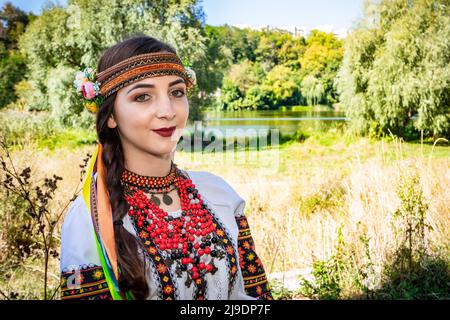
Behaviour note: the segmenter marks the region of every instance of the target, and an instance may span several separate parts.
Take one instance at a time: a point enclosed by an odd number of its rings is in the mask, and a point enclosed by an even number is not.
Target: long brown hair
[[[117,128],[110,129],[106,123],[113,112],[116,92],[104,100],[98,111],[96,121],[96,128],[99,141],[103,146],[102,158],[107,171],[106,182],[110,196],[110,200],[113,218],[114,221],[121,220],[127,213],[129,206],[123,196],[123,190],[120,181],[120,177],[124,167],[124,155]],[[123,225],[114,225],[117,255],[120,271],[118,283],[120,290],[124,292],[130,290],[136,299],[145,299],[149,293],[149,289],[146,280],[146,268],[145,259],[140,259],[138,255],[139,241],[136,237],[128,232]],[[100,72],[128,58],[141,54],[164,51],[176,53],[175,49],[169,45],[161,41],[151,37],[143,35],[139,35],[127,39],[105,50],[99,60],[96,72]]]

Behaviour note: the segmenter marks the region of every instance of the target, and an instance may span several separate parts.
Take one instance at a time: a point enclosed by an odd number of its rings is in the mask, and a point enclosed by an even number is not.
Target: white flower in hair
[[[86,75],[84,71],[78,71],[76,74],[74,82],[73,82],[75,87],[76,87],[77,92],[81,92],[83,83],[87,81],[88,80]]]
[[[194,70],[188,66],[186,66],[185,69],[186,73],[193,85],[196,85],[197,81],[197,79],[196,74]]]
[[[86,77],[89,78],[93,75],[94,75],[94,71],[93,68],[89,67],[85,68],[84,72]]]

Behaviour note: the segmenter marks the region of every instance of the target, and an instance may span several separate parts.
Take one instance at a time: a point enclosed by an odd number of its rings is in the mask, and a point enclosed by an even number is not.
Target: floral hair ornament
[[[97,113],[98,109],[103,101],[103,98],[100,94],[100,83],[96,81],[96,72],[92,67],[87,67],[82,71],[78,71],[75,76],[75,79],[73,83],[76,89],[77,94],[81,96],[80,100],[82,101],[84,106],[92,113]]]

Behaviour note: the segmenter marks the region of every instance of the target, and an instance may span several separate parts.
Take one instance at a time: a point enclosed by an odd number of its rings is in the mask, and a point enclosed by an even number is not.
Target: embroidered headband
[[[195,71],[189,67],[187,63],[183,64],[177,54],[173,53],[163,53],[157,52],[138,55],[124,60],[97,74],[93,68],[87,68],[82,71],[77,72],[74,84],[79,95],[81,95],[85,107],[92,112],[96,112],[104,99],[108,97],[122,88],[130,84],[141,80],[145,78],[169,75],[177,75],[184,79],[188,90],[196,85],[197,81]]]

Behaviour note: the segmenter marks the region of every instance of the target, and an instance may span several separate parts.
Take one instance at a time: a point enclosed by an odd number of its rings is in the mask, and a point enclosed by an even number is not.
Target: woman
[[[77,75],[75,84],[85,101],[85,106],[96,113],[96,126],[99,144],[88,166],[82,192],[71,205],[64,219],[61,238],[61,299],[273,299],[263,266],[257,255],[244,212],[245,202],[228,183],[218,176],[208,172],[183,170],[173,162],[174,150],[188,119],[189,107],[186,92],[196,84],[195,73],[183,64],[172,47],[151,37],[138,36],[119,43],[106,50],[98,62],[97,72],[87,69]]]

